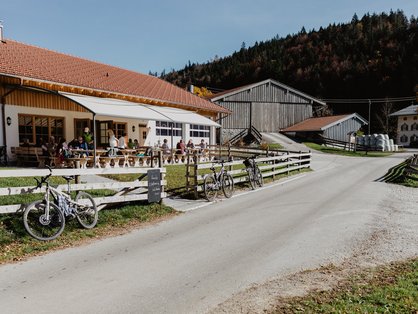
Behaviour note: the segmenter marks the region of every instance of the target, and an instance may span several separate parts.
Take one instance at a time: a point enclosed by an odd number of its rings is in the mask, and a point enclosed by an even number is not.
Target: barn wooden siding
[[[283,128],[293,125],[306,119],[312,117],[312,104],[311,100],[300,96],[286,89],[281,88],[278,86],[270,83],[266,83],[223,98],[214,102],[232,111],[232,114],[223,119],[221,122],[222,127],[226,129],[247,128],[250,126],[250,118],[254,127],[263,132],[276,132]]]
[[[324,136],[333,139],[344,141],[348,141],[348,134],[351,132],[355,132],[359,130],[362,126],[363,125],[360,120],[354,117],[352,118],[344,121],[336,125],[332,126],[323,131]]]

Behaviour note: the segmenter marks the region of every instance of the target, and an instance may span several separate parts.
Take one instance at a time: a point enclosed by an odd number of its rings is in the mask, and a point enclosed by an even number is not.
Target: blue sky
[[[203,63],[217,56],[222,57],[240,49],[242,41],[249,47],[257,41],[269,40],[277,34],[281,37],[298,32],[303,26],[308,30],[333,23],[349,22],[355,12],[360,17],[365,13],[378,13],[401,9],[409,17],[418,15],[418,0],[352,0],[348,1],[330,0],[295,0],[291,1],[271,0],[213,0],[209,1],[173,0],[140,0],[134,1],[116,0],[0,0],[0,18],[4,25],[4,34],[7,38],[96,61],[144,73],[182,68],[188,61]]]

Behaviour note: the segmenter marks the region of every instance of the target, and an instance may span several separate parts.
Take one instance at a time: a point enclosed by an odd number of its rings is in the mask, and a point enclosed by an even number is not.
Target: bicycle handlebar
[[[35,176],[35,179],[37,183],[37,188],[41,188],[43,184],[43,183],[47,182],[47,181],[52,174],[52,168],[51,170],[50,166],[46,165],[46,166],[49,170],[51,172],[47,175],[43,177],[42,176],[40,182]]]

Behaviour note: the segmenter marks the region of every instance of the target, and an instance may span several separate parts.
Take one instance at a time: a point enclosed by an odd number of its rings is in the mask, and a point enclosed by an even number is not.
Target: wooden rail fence
[[[167,197],[164,188],[166,184],[165,176],[166,168],[122,168],[116,169],[92,168],[90,169],[53,169],[52,176],[65,176],[96,175],[119,174],[137,174],[138,178],[134,181],[124,182],[112,181],[108,182],[88,183],[80,183],[70,184],[71,191],[88,190],[97,190],[102,189],[115,190],[115,194],[111,196],[93,197],[99,209],[103,209],[108,204],[144,200],[148,200],[148,182],[147,178],[148,170],[154,170],[158,169],[160,173],[161,198]],[[4,170],[0,171],[0,178],[11,177],[36,177],[45,176],[49,173],[49,169],[19,169],[17,170]],[[25,186],[23,187],[10,187],[0,188],[0,197],[40,193],[45,193],[45,186],[39,189],[34,186]],[[22,211],[27,204],[12,204],[0,206],[0,214],[15,213]],[[56,187],[60,190],[67,191],[67,184],[63,184]]]
[[[199,154],[195,152],[194,155],[189,155],[187,159],[186,172],[186,191],[193,191],[195,198],[198,198],[198,194],[202,189],[203,181],[209,170],[213,165],[218,171],[221,166],[216,160],[225,159],[224,166],[228,169],[228,173],[232,175],[234,183],[248,182],[248,178],[246,170],[243,166],[243,159],[250,156],[257,156],[255,160],[261,171],[263,178],[270,177],[274,180],[276,175],[288,173],[292,171],[310,167],[312,152],[295,152],[279,150],[247,149],[236,147],[230,147],[226,146],[220,147],[216,147],[212,146],[209,153],[211,162],[201,162]]]
[[[416,176],[417,174],[418,176],[418,154],[415,154],[406,161],[408,163],[407,164],[404,169],[403,175],[407,178],[411,180],[417,181],[418,180]]]

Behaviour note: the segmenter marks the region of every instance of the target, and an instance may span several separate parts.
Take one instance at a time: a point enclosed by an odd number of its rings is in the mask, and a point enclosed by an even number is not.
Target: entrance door
[[[113,124],[113,122],[109,120],[110,121],[96,121],[96,132],[99,134],[96,134],[97,147],[102,146],[100,147],[105,147],[109,146],[109,139],[108,130],[112,130]]]
[[[145,142],[149,131],[149,128],[145,126],[141,126],[137,129],[139,129],[139,139],[138,141],[140,146],[145,146]]]

